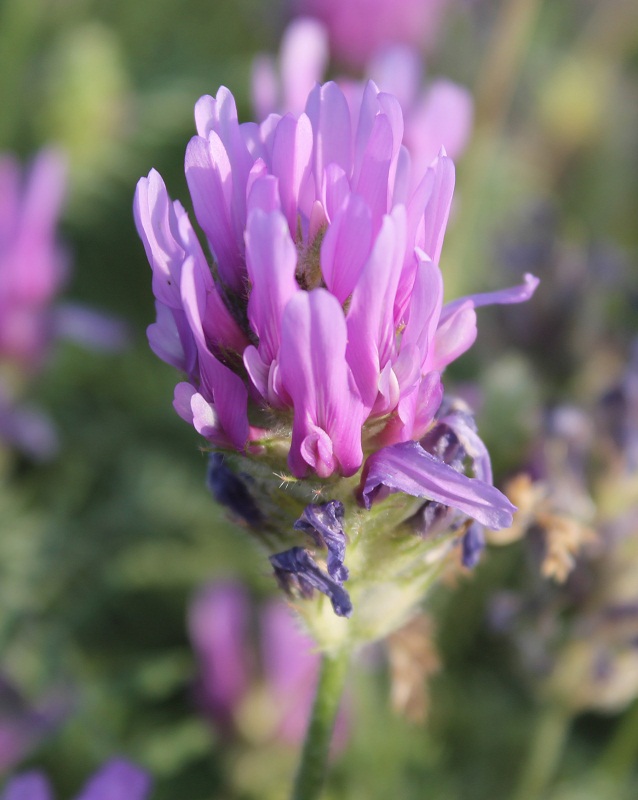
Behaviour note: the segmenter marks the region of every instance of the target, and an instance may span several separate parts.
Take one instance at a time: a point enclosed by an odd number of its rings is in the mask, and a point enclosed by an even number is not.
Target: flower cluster
[[[443,302],[443,282],[439,260],[454,187],[454,166],[443,150],[418,180],[412,173],[410,157],[403,143],[403,116],[398,100],[369,81],[360,96],[348,96],[333,82],[314,87],[301,114],[271,115],[261,124],[238,122],[234,98],[226,88],[198,100],[195,112],[198,134],[188,144],[185,169],[195,213],[213,255],[212,270],[182,204],[171,201],[160,175],[153,171],[139,182],[134,203],[136,223],[152,268],[158,320],[147,331],[153,352],[187,376],[175,389],[175,410],[217,449],[240,452],[272,465],[283,450],[293,477],[323,481],[355,475],[363,467],[359,498],[364,507],[394,491],[453,507],[483,525],[495,528],[510,525],[513,506],[492,485],[485,448],[469,425],[459,417],[447,419],[466,456],[482,466],[472,478],[464,475],[464,461],[449,464],[438,452],[419,443],[436,422],[443,398],[442,371],[471,346],[476,336],[476,308],[487,303],[514,303],[529,299],[537,282],[531,275],[515,288]],[[303,594],[315,587],[332,595],[334,607],[345,574],[316,571],[303,548],[294,548],[274,565],[279,574],[290,573]],[[349,614],[347,602],[338,613]]]

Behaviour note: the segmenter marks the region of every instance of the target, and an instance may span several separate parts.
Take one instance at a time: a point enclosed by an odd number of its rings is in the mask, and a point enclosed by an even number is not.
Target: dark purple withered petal
[[[258,526],[262,520],[262,514],[243,481],[224,464],[224,456],[220,453],[212,453],[209,459],[207,475],[207,485],[216,501],[227,508],[251,526]]]
[[[339,501],[333,500],[323,504],[311,504],[307,506],[301,516],[294,524],[294,528],[308,534],[318,547],[324,547],[328,549],[327,565],[328,575],[340,584],[349,578],[349,573],[344,564],[346,539],[342,524],[342,520],[344,516],[344,505]]]
[[[462,562],[465,567],[470,568],[474,568],[479,561],[485,545],[484,528],[475,521],[469,528],[463,537],[461,545],[462,549]]]
[[[314,588],[326,595],[330,600],[334,611],[337,616],[348,617],[352,614],[352,605],[349,595],[342,585],[323,572],[314,560],[308,551],[300,547],[294,547],[286,551],[269,557],[278,582],[284,591],[290,594],[296,589],[304,598],[311,598]]]

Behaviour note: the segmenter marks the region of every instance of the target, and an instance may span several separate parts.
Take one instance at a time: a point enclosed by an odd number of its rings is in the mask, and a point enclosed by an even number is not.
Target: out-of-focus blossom
[[[5,677],[0,674],[0,773],[4,773],[18,764],[48,735],[56,729],[67,715],[69,707],[68,700],[62,697],[50,696],[31,706],[14,685]]]
[[[68,259],[58,236],[58,224],[66,187],[66,169],[64,157],[58,151],[44,150],[36,157],[27,175],[23,177],[18,163],[11,155],[0,156],[0,438],[35,459],[51,458],[58,447],[54,428],[44,413],[22,404],[21,397],[25,383],[44,366],[57,339],[64,338],[102,349],[119,349],[126,341],[126,333],[121,322],[89,309],[70,304],[54,304],[68,277]]]
[[[423,88],[424,69],[421,54],[411,46],[398,44],[376,52],[366,66],[366,73],[380,89],[395,96],[400,102],[404,119],[403,143],[411,155],[413,176],[420,177],[444,148],[450,158],[455,159],[463,153],[469,141],[473,119],[473,102],[470,92],[462,86],[444,78],[433,79]],[[306,99],[316,83],[324,79],[329,58],[327,30],[319,21],[308,18],[298,18],[290,24],[283,36],[278,61],[266,55],[258,57],[253,66],[253,102],[258,118],[264,119],[273,112],[299,114],[304,110]],[[366,84],[342,76],[336,80],[343,88],[351,106],[359,105]]]
[[[261,125],[238,122],[234,99],[227,89],[200,99],[195,109],[197,132],[186,151],[186,174],[196,215],[214,257],[212,270],[182,204],[171,201],[161,178],[154,170],[138,184],[134,206],[136,223],[152,268],[158,320],[147,330],[153,352],[187,376],[175,389],[174,405],[179,415],[224,454],[210,488],[237,514],[237,503],[222,490],[221,469],[235,474],[259,511],[261,524],[253,525],[239,512],[272,551],[282,543],[288,548],[270,557],[278,579],[288,592],[310,598],[316,590],[328,596],[337,615],[351,616],[353,605],[343,585],[349,574],[344,564],[346,538],[377,514],[371,507],[389,495],[399,493],[399,524],[426,500],[454,508],[479,525],[497,528],[510,525],[513,506],[491,483],[489,456],[467,415],[447,416],[441,375],[446,366],[470,348],[476,336],[476,308],[486,304],[523,302],[533,294],[538,280],[528,274],[520,286],[443,303],[443,280],[439,262],[454,185],[454,166],[443,150],[421,176],[414,175],[403,139],[403,117],[398,99],[369,82],[358,97],[347,97],[335,82],[314,86],[301,114],[271,115]],[[449,425],[440,442],[455,436],[468,459],[448,463],[436,448],[422,441],[437,422]],[[480,533],[465,526],[450,533],[453,540],[469,534],[474,541],[467,553],[480,547]],[[291,503],[277,486],[300,483]],[[300,545],[290,547],[290,529],[297,518]],[[337,477],[352,478],[363,468],[357,493],[356,480],[338,485]],[[474,464],[472,478],[466,474],[467,460]],[[327,551],[326,568],[315,561]]]
[[[294,5],[296,13],[315,17],[325,23],[329,33],[331,48],[338,60],[350,66],[363,67],[377,53],[389,45],[408,44],[419,50],[428,50],[436,43],[445,11],[449,5],[449,0],[402,0],[395,2],[388,0],[295,0]]]
[[[319,664],[319,657],[310,638],[302,633],[290,611],[282,601],[269,601],[258,613],[242,586],[235,582],[219,582],[205,586],[195,597],[189,610],[189,627],[191,642],[199,663],[198,700],[201,708],[226,734],[239,733],[295,744],[303,740],[308,723]],[[338,726],[341,731],[339,738],[343,741],[346,723],[342,713]],[[250,635],[253,630],[257,631],[257,641]],[[243,723],[249,718],[250,727]]]
[[[117,758],[108,762],[93,776],[89,780],[77,796],[75,800],[145,800],[150,796],[151,780],[147,773],[135,765],[123,759]],[[33,770],[14,777],[7,783],[1,796],[1,800],[53,800],[54,795],[48,780],[43,773]]]
[[[543,573],[567,580],[561,586],[538,584],[525,595],[507,594],[496,597],[492,613],[499,628],[512,630],[526,665],[551,700],[576,712],[587,709],[619,710],[638,695],[638,540],[635,535],[638,516],[638,473],[632,452],[638,427],[636,384],[638,359],[633,360],[619,384],[604,396],[590,415],[572,408],[559,408],[551,415],[547,433],[543,436],[533,466],[533,476],[517,479],[517,489],[521,502],[513,533],[529,532],[530,544],[540,557]]]

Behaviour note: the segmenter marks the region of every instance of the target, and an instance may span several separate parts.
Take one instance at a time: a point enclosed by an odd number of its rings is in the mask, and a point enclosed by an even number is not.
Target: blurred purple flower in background
[[[221,581],[204,586],[194,598],[189,611],[189,629],[192,645],[199,662],[199,672],[197,698],[201,710],[227,735],[237,733],[246,708],[251,706],[251,735],[258,729],[266,740],[273,738],[295,745],[303,739],[309,719],[319,661],[313,641],[301,631],[289,608],[282,601],[269,601],[257,612],[247,593],[237,581]],[[348,725],[343,712],[338,720],[337,739],[343,743]],[[261,720],[261,725],[254,722],[257,715]]]
[[[0,773],[4,773],[19,763],[47,736],[57,729],[69,712],[70,704],[69,698],[62,695],[50,694],[34,704],[29,704],[15,685],[5,675],[0,675]]]
[[[392,94],[400,101],[405,124],[403,142],[410,154],[414,176],[418,179],[444,148],[450,158],[455,159],[462,154],[469,141],[473,119],[473,102],[470,92],[464,87],[444,78],[433,79],[423,88],[424,68],[421,55],[415,47],[400,45],[386,45],[366,62],[366,73],[382,91]],[[299,18],[290,23],[283,36],[278,60],[266,55],[259,56],[254,62],[252,88],[254,108],[259,119],[264,119],[273,112],[300,114],[314,85],[324,79],[329,59],[328,34],[324,24],[312,18]],[[336,79],[348,97],[351,106],[360,103],[366,84],[343,76]]]
[[[34,459],[49,459],[57,450],[57,435],[52,424],[43,412],[22,404],[20,397],[27,381],[43,369],[56,341],[64,338],[99,349],[120,349],[126,342],[126,332],[122,322],[75,304],[54,304],[69,276],[69,260],[58,235],[59,219],[66,189],[66,164],[62,153],[44,149],[34,160],[28,173],[23,177],[17,160],[11,155],[0,156],[0,438]]]
[[[121,758],[116,758],[106,763],[86,784],[75,800],[145,800],[149,795],[151,787],[150,777],[139,767]],[[13,778],[6,784],[0,800],[53,800],[54,796],[48,780],[42,773],[34,770],[24,773]]]
[[[445,11],[450,4],[448,0],[353,0],[294,0],[293,7],[298,14],[313,16],[325,23],[329,33],[331,47],[337,59],[350,66],[362,67],[385,46],[393,44],[408,44],[420,49],[429,49],[436,43]]]

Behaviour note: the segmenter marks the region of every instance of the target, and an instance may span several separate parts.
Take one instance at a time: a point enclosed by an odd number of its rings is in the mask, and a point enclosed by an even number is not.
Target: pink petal
[[[345,360],[346,341],[347,337],[345,320],[338,300],[325,289],[316,289],[310,292],[299,292],[289,302],[283,315],[280,365],[282,384],[292,400],[294,415],[289,465],[295,475],[302,478],[311,466],[320,477],[326,477],[338,468],[346,476],[355,473],[362,461],[361,428],[365,413]]]
[[[365,464],[361,486],[361,494],[364,505],[369,508],[379,492],[403,492],[410,495],[436,501],[457,509],[490,528],[498,529],[510,526],[512,522],[512,515],[515,509],[506,497],[494,487],[480,480],[465,476],[427,452],[416,442],[410,441],[386,447],[370,456]]]

